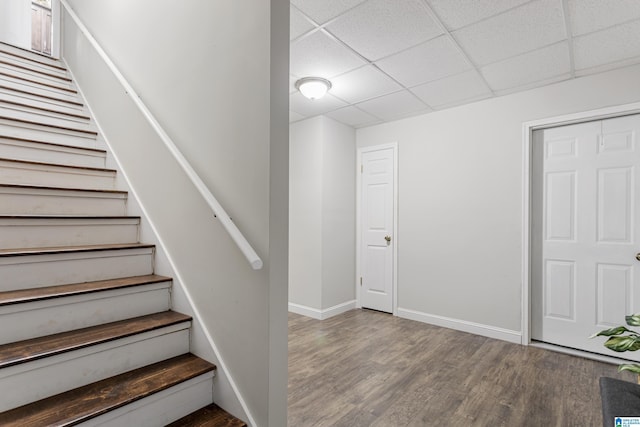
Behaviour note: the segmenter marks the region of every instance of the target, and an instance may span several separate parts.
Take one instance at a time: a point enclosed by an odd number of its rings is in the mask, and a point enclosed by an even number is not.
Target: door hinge
[[[361,165],[361,173],[363,173],[363,165]]]
[[[360,278],[360,286],[362,286],[363,281],[361,276]]]

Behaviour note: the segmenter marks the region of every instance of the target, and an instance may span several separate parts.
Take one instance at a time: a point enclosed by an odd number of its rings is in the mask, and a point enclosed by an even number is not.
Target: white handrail
[[[108,56],[99,44],[69,5],[66,0],[60,0],[69,14],[74,20],[76,24],[112,72],[162,140],[166,146],[198,190],[235,243],[247,259],[253,269],[258,270],[263,267],[263,262],[217,200],[174,143],[142,101],[138,95]]]

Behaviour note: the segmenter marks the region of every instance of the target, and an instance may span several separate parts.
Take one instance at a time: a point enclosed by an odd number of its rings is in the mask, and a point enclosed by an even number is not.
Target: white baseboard
[[[518,344],[521,344],[521,332],[496,327],[437,315],[430,314],[408,309],[398,308],[398,317],[417,321],[443,327],[488,337]]]
[[[356,300],[352,300],[322,310],[302,305],[289,302],[288,307],[289,312],[299,314],[319,320],[324,320],[356,308]]]

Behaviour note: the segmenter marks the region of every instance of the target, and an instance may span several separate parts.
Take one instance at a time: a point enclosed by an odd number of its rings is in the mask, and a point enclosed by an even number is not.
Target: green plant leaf
[[[618,370],[620,372],[627,370],[625,371],[630,371],[632,372],[640,375],[640,365],[636,364],[621,364],[623,365],[619,365]]]
[[[591,336],[590,338],[593,338],[597,336],[615,336],[620,335],[626,332],[630,332],[632,333],[634,332],[630,330],[623,326],[619,326],[619,327],[612,328],[601,331]]]
[[[605,347],[617,352],[635,351],[640,349],[640,337],[634,335],[630,336],[612,336],[604,343]]]
[[[640,326],[640,313],[635,314],[626,316],[625,317],[625,318],[627,325],[632,326]]]

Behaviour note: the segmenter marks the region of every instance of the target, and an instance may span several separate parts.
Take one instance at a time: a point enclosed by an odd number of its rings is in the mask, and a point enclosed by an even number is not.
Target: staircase
[[[247,425],[213,404],[213,377],[217,367],[189,352],[191,317],[171,311],[171,278],[154,274],[154,246],[139,242],[140,217],[127,216],[127,192],[115,189],[117,171],[105,167],[108,155],[68,72],[60,61],[0,43],[0,425],[5,427],[90,425],[111,426],[241,426]]]

